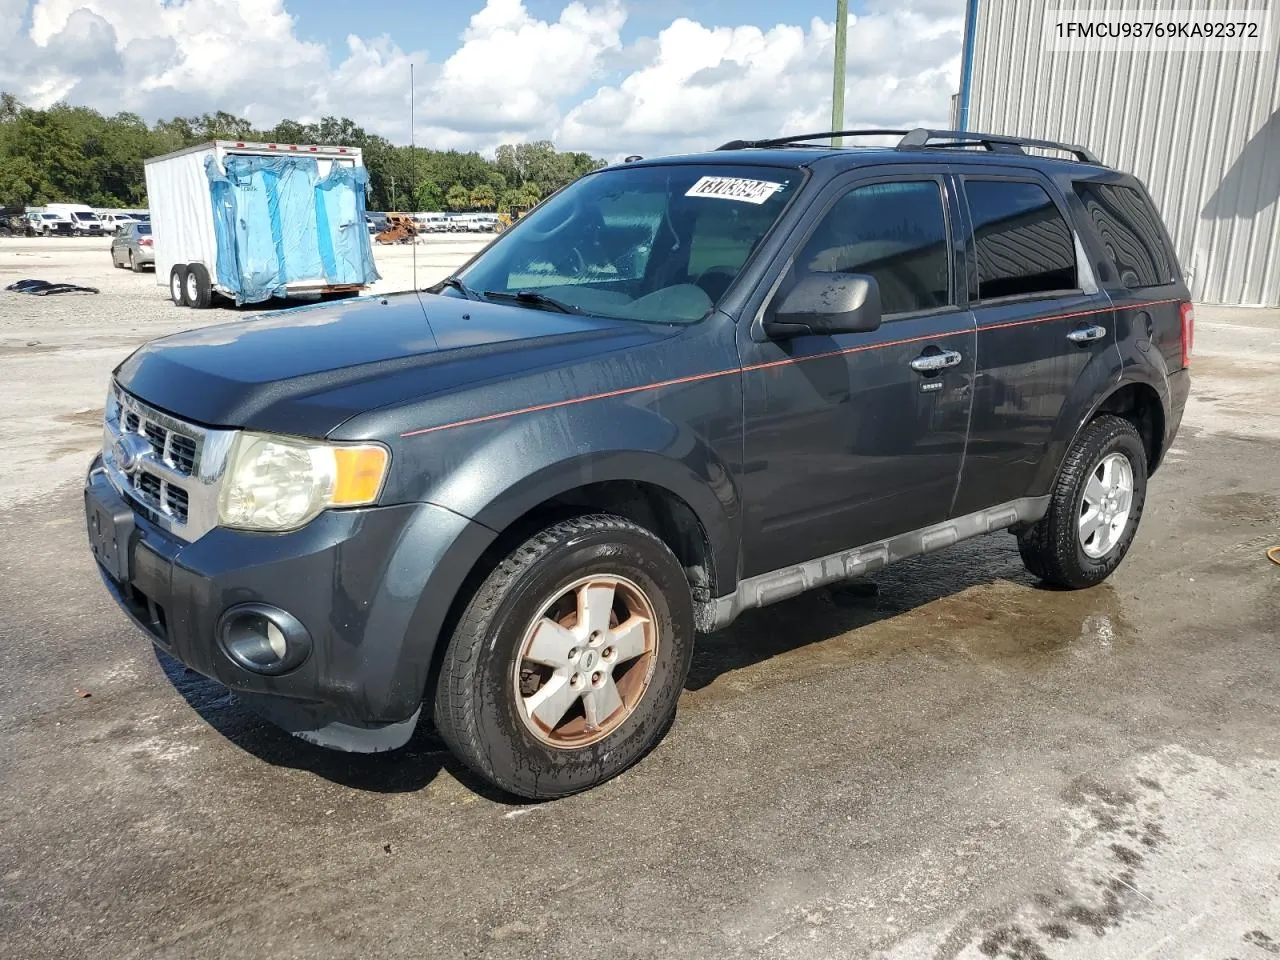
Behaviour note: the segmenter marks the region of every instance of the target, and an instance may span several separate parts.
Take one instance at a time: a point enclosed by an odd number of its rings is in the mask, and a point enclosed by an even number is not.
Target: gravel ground
[[[98,438],[101,398],[110,368],[145,338],[242,313],[175,311],[149,277],[113,272],[94,241],[0,242],[0,280],[34,275],[100,284],[98,297],[0,297],[0,604],[0,956],[17,958],[432,957],[673,957],[823,960],[1273,960],[1280,952],[1280,669],[1275,648],[1280,572],[1262,553],[1280,538],[1279,410],[1280,314],[1200,309],[1194,391],[1179,439],[1153,484],[1132,554],[1108,584],[1081,593],[1040,590],[1022,569],[1010,536],[985,537],[878,573],[874,589],[823,590],[745,616],[730,629],[700,640],[676,725],[652,756],[620,778],[580,797],[532,806],[495,795],[454,763],[429,729],[396,754],[360,758],[313,749],[252,718],[220,689],[158,655],[107,599],[84,544],[79,477]],[[468,252],[447,243],[419,248],[422,283],[436,278]],[[404,283],[406,249],[378,251],[389,284]]]

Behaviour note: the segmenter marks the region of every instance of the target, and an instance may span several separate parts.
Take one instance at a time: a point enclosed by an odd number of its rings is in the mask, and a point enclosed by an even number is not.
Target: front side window
[[[869,274],[877,280],[884,315],[932,310],[952,304],[946,222],[940,185],[934,180],[874,184],[855,188],[835,203],[812,234],[793,263],[793,280],[815,273],[844,273]]]
[[[1080,180],[1074,184],[1075,192],[1082,203],[1105,249],[1115,265],[1121,282],[1131,288],[1163,285],[1176,281],[1175,261],[1165,241],[1157,214],[1143,195],[1134,188]]]
[[[553,197],[522,218],[459,276],[476,296],[537,307],[528,293],[549,297],[572,310],[606,316],[662,322],[694,322],[707,314],[728,290],[752,252],[758,248],[804,179],[799,169],[729,164],[684,164],[665,166],[624,166],[589,175]]]
[[[1075,241],[1069,226],[1045,190],[1036,183],[1006,180],[978,180],[965,178],[965,188],[973,225],[977,259],[979,299],[986,300],[1072,290],[1078,287]]]

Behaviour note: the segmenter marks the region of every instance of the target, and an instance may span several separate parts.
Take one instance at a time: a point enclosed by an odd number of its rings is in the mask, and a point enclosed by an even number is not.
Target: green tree
[[[494,189],[490,184],[486,183],[477,186],[470,191],[470,202],[473,209],[488,211],[494,210],[497,203],[497,197]]]
[[[368,209],[521,209],[602,164],[587,154],[557,152],[550,141],[501,145],[491,160],[475,152],[445,151],[399,146],[366,131],[349,117],[326,117],[313,124],[284,118],[269,130],[255,130],[248,120],[224,111],[161,120],[150,126],[135,114],[121,113],[108,117],[91,109],[59,103],[45,110],[30,109],[11,94],[0,92],[0,203],[38,205],[53,201],[81,201],[103,206],[142,206],[147,202],[143,167],[147,159],[215,139],[336,144],[360,148],[369,174]]]
[[[444,199],[438,186],[432,181],[425,181],[419,184],[415,195],[417,211],[428,212],[441,211],[445,204]]]
[[[462,183],[456,183],[450,187],[446,195],[446,204],[450,210],[459,211],[467,209],[471,202],[471,196],[469,191]]]
[[[40,188],[40,171],[27,157],[14,157],[0,155],[0,207],[20,206],[32,203]]]

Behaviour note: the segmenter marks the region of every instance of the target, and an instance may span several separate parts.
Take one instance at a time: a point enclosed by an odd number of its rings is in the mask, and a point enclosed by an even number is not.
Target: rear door
[[[970,264],[969,297],[977,325],[977,369],[969,442],[955,512],[960,515],[1044,491],[1032,491],[1068,396],[1091,363],[1106,351],[1116,352],[1116,334],[1110,299],[1098,287],[1066,212],[1065,200],[1052,183],[1036,170],[1004,167],[980,168],[966,166],[957,179],[962,192]]]
[[[798,229],[792,246],[775,263],[782,276],[739,324],[745,415],[743,497],[745,508],[743,577],[753,576],[938,523],[949,517],[963,458],[974,361],[974,319],[958,302],[957,208],[943,168],[912,165],[846,175],[828,185]],[[761,321],[801,278],[812,273],[868,273],[878,280],[884,312],[882,327],[873,332],[797,336],[774,341],[762,334]]]
[[[1084,236],[1085,243],[1097,246],[1098,279],[1115,306],[1117,337],[1126,361],[1145,365],[1151,358],[1144,345],[1154,345],[1167,373],[1183,368],[1181,304],[1189,300],[1167,233],[1148,195],[1133,178],[1110,172],[1086,180],[1075,180],[1072,185],[1079,217],[1093,237]]]

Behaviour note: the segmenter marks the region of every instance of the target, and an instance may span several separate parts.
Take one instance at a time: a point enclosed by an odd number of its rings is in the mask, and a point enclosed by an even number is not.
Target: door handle
[[[962,360],[961,354],[955,351],[945,350],[937,353],[923,354],[910,362],[911,368],[920,373],[934,373],[960,364]]]
[[[1103,327],[1096,325],[1091,326],[1081,327],[1073,330],[1067,334],[1067,338],[1073,343],[1082,344],[1098,340],[1104,338],[1108,331]]]

